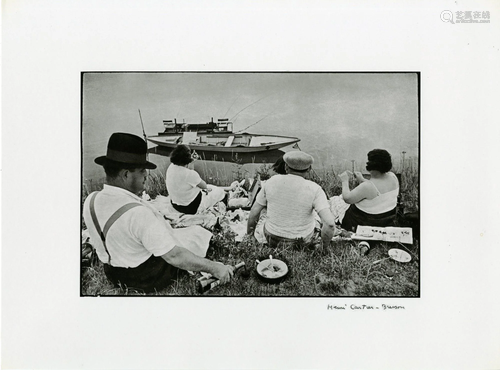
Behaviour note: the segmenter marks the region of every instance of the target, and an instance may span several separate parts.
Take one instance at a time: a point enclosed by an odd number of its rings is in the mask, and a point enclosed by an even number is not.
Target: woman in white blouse
[[[172,152],[170,156],[171,165],[168,168],[166,174],[166,186],[173,207],[179,212],[187,214],[195,214],[208,208],[223,200],[225,196],[225,190],[229,190],[229,188],[222,188],[207,184],[193,168],[191,164],[196,157],[187,145],[180,144]]]
[[[365,179],[360,172],[353,173],[360,184],[350,191],[349,184],[349,175],[353,175],[350,171],[346,171],[339,175],[342,182],[342,197],[345,202],[350,205],[346,211],[341,221],[342,228],[346,230],[355,232],[358,225],[376,226],[383,227],[394,225],[396,214],[396,209],[399,192],[399,183],[395,174],[390,171],[392,167],[391,155],[385,150],[380,149],[374,149],[368,153],[368,160],[366,168],[370,173],[370,180]]]

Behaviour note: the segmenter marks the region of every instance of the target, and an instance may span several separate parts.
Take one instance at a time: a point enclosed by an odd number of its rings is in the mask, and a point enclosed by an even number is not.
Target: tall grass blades
[[[384,296],[389,297],[417,297],[420,293],[419,281],[420,267],[418,238],[412,245],[380,242],[374,244],[367,255],[361,254],[356,241],[343,239],[332,241],[330,246],[321,250],[314,248],[300,241],[292,245],[282,245],[272,249],[252,238],[246,238],[240,243],[235,242],[235,234],[225,229],[220,228],[215,230],[207,253],[207,258],[233,265],[244,261],[249,272],[250,277],[245,277],[239,272],[230,284],[220,286],[204,294],[215,296],[298,296],[302,297],[339,296],[364,297]],[[82,268],[82,294],[91,296],[102,295],[145,295],[143,292],[122,286],[114,287],[105,277],[101,262]],[[407,159],[401,175],[400,192],[405,209],[418,209],[419,194],[417,161]],[[255,270],[256,260],[271,255],[288,263],[290,272],[286,279],[279,284],[274,285],[263,282],[258,278]],[[341,170],[333,167],[311,171],[310,179],[320,185],[329,197],[341,194],[341,183],[337,175]],[[198,294],[195,289],[196,276],[181,274],[169,287],[151,295],[161,295],[190,296]],[[150,172],[146,184],[146,193],[152,198],[161,195],[167,195],[164,176],[165,168]],[[226,174],[214,171],[206,181],[216,185],[227,185],[245,174],[240,168],[236,173]],[[390,248],[399,248],[407,251],[413,257],[409,263],[400,263],[386,258]],[[102,188],[102,182],[98,181],[90,183],[83,187],[82,201],[93,190]],[[260,177],[273,174],[268,164],[255,170]],[[373,264],[380,259],[384,261]]]

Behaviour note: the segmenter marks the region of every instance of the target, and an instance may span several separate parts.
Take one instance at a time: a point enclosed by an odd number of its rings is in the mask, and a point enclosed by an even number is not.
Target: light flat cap
[[[313,164],[314,160],[312,156],[304,152],[300,151],[292,151],[286,153],[283,157],[283,159],[290,169],[300,171],[306,170]]]

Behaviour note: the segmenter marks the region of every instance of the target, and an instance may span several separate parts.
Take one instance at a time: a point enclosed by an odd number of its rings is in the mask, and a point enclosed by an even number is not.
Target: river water
[[[102,168],[93,162],[94,158],[105,154],[108,137],[114,132],[129,132],[142,136],[141,118],[147,135],[154,135],[163,130],[162,120],[167,119],[196,123],[208,122],[212,118],[230,118],[234,123],[234,131],[244,130],[253,133],[299,137],[299,148],[315,157],[314,168],[339,170],[352,169],[364,170],[367,152],[375,148],[384,148],[392,154],[395,170],[398,171],[404,151],[407,161],[417,161],[419,152],[419,118],[418,75],[414,73],[85,73],[83,80],[83,118],[82,123],[83,181],[101,179],[104,175]],[[219,172],[228,177],[237,171],[252,173],[259,164],[239,166],[233,163],[199,162],[195,167],[204,178]],[[150,154],[150,160],[158,165],[160,171],[165,171],[169,163],[167,157]]]

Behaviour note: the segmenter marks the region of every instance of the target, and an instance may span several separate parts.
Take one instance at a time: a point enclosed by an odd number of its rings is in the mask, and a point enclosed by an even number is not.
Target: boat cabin
[[[233,123],[226,119],[219,119],[216,123],[211,117],[211,121],[206,123],[200,124],[185,124],[184,131],[189,132],[201,132],[205,133],[220,132],[232,132],[233,127]]]
[[[210,122],[205,123],[201,124],[177,123],[176,119],[172,120],[163,120],[164,127],[164,131],[158,134],[161,135],[176,134],[186,132],[215,133],[232,133],[233,127],[233,123],[226,118],[224,119],[219,119],[215,123],[212,117]]]
[[[228,121],[230,120],[226,118],[227,119],[218,119],[217,126],[219,132],[227,132],[232,133],[233,131],[233,123]]]
[[[163,120],[164,130],[164,132],[158,134],[160,135],[162,134],[179,133],[183,132],[183,127],[186,123],[177,123],[176,119],[172,120]]]

